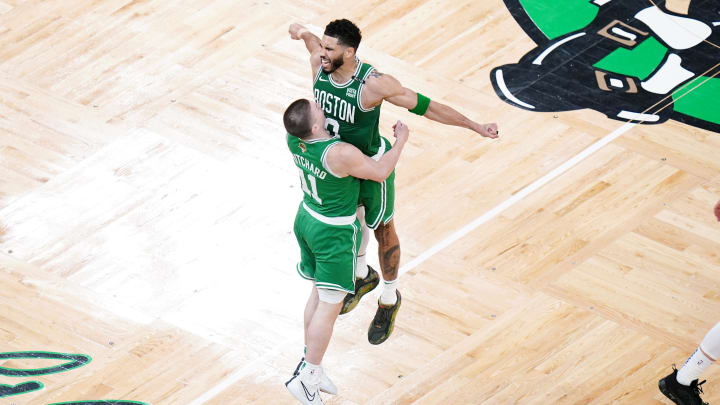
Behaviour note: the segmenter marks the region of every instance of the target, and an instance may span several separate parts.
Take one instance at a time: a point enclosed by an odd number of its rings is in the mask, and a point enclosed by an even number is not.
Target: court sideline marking
[[[409,262],[399,268],[399,273],[403,274],[415,268],[439,252],[506,210],[532,193],[558,177],[600,149],[616,139],[637,125],[636,123],[627,123],[594,143],[575,156],[525,187],[518,192],[475,219],[460,229],[454,232]]]

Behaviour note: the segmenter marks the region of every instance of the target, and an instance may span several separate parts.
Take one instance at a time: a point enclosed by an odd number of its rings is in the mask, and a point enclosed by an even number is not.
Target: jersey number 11
[[[302,169],[298,168],[300,174],[301,184],[303,191],[314,199],[318,203],[322,205],[322,199],[318,196],[317,189],[316,178],[309,174],[307,175],[312,191],[308,188],[308,184],[305,179],[305,174]]]

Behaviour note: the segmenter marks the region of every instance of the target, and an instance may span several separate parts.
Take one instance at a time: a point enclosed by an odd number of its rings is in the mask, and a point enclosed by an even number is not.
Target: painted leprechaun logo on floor
[[[84,354],[74,354],[39,351],[26,351],[22,352],[0,352],[0,376],[11,377],[35,377],[59,373],[68,372],[90,363],[91,357]],[[38,381],[31,381],[18,384],[3,384],[0,381],[0,398],[26,394],[43,389],[45,385]],[[112,400],[86,400],[54,403],[49,405],[150,405],[143,402],[110,399]],[[21,368],[6,367],[6,361],[19,360],[19,359],[36,360],[53,360],[62,362],[53,366],[41,368],[31,368],[27,369]]]
[[[537,46],[516,63],[496,67],[491,73],[491,80],[498,96],[512,105],[532,111],[554,112],[591,108],[614,119],[639,121],[646,124],[657,124],[671,119],[720,133],[720,0],[692,0],[686,15],[670,11],[662,0],[504,0],[509,11]]]

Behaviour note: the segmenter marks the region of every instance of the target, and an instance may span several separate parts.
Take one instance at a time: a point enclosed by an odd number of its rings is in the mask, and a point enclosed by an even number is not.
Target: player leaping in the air
[[[359,60],[355,54],[361,40],[360,30],[350,21],[343,19],[333,21],[327,24],[322,40],[297,23],[289,27],[290,38],[303,41],[310,54],[315,100],[325,112],[327,130],[360,149],[365,155],[378,159],[392,147],[385,138],[381,137],[378,129],[381,104],[384,100],[440,123],[467,128],[489,138],[498,138],[497,124],[480,124],[468,118],[452,108],[405,87],[393,76],[379,72],[372,66]],[[400,256],[400,246],[393,222],[394,206],[394,173],[383,183],[366,180],[361,182],[358,216],[368,226],[363,226],[363,243],[358,253],[355,293],[346,295],[341,313],[347,313],[355,307],[363,295],[374,289],[380,283],[377,272],[367,266],[365,256],[369,232],[368,227],[374,230],[379,247],[379,259],[384,281],[384,287],[378,303],[379,307],[368,331],[368,341],[373,344],[380,344],[390,336],[401,301],[400,293],[396,290]]]

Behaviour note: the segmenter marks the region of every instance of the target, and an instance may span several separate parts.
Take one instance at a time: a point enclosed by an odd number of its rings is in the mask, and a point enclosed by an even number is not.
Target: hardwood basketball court
[[[311,74],[305,47],[287,36],[289,23],[302,22],[318,35],[332,18],[351,18],[364,32],[358,56],[399,79],[404,85],[450,105],[479,122],[498,122],[501,138],[491,141],[464,129],[442,126],[384,102],[380,132],[391,138],[391,125],[399,118],[411,127],[411,137],[397,170],[396,224],[402,245],[401,306],[393,336],[379,347],[367,343],[366,331],[375,310],[376,292],[338,321],[323,366],[341,391],[337,397],[323,396],[327,404],[669,404],[657,389],[657,381],[683,362],[720,317],[720,228],[711,209],[720,196],[720,122],[670,119],[657,125],[611,119],[596,109],[541,112],[523,109],[502,100],[491,83],[493,68],[516,63],[537,46],[502,1],[297,1],[279,0],[33,1],[3,0],[0,9],[0,357],[0,404],[43,404],[114,399],[150,404],[296,404],[283,385],[302,355],[302,311],[311,286],[294,272],[299,253],[291,226],[302,193],[285,141],[280,114],[293,99],[311,97]],[[708,62],[701,80],[682,90],[691,99],[715,85],[720,68]],[[704,401],[720,403],[720,366],[707,371]],[[65,371],[15,376],[10,371],[50,368],[67,363]],[[667,4],[678,16],[688,12],[689,0]],[[697,44],[718,49],[716,25],[711,36]],[[650,114],[669,106],[669,97],[660,97]],[[377,268],[374,240],[368,263]]]

